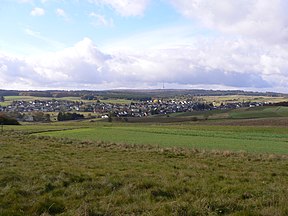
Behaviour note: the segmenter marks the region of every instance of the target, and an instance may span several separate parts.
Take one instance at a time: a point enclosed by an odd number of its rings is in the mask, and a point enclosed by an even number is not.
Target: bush
[[[11,118],[6,115],[2,113],[0,113],[0,125],[20,125],[20,123],[15,119]]]
[[[84,119],[84,115],[75,113],[71,113],[59,112],[57,118],[58,121],[62,121],[73,120]]]

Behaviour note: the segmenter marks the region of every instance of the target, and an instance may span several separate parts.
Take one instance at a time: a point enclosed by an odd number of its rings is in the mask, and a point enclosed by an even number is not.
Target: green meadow
[[[199,99],[199,100],[203,100],[209,103],[214,103],[218,105],[219,105],[222,103],[241,102],[245,101],[262,102],[271,102],[275,103],[288,100],[287,99],[287,97],[278,97],[260,96],[256,96],[238,95],[228,95],[224,96],[205,96],[195,97]]]
[[[218,110],[206,111],[198,112],[174,113],[169,115],[172,117],[184,118],[191,117],[195,117],[201,119],[206,119],[204,118],[213,119],[248,119],[263,118],[288,117],[288,107],[278,106],[265,106],[263,107],[239,108],[239,109]]]
[[[17,126],[4,126],[0,134],[0,216],[15,216],[38,215],[46,216],[55,215],[65,216],[124,215],[214,215],[253,216],[288,215],[287,203],[288,199],[288,120],[285,108],[266,108],[244,109],[240,111],[218,112],[210,113],[207,120],[188,121],[182,122],[181,118],[192,118],[183,114],[176,117],[153,117],[153,120],[173,118],[171,123],[157,123],[148,121],[144,123],[120,122],[113,119],[112,123],[101,121],[78,121],[43,123],[34,124],[28,123]],[[237,115],[232,118],[221,118],[225,115]],[[264,112],[270,118],[260,118]],[[275,113],[280,114],[273,117]]]
[[[200,125],[194,126],[172,125],[168,126],[158,125],[145,125],[109,124],[96,124],[90,127],[73,129],[62,131],[62,130],[39,133],[36,135],[41,136],[48,136],[62,138],[68,138],[80,140],[104,142],[109,143],[115,143],[149,145],[163,147],[181,147],[194,148],[208,150],[218,150],[241,151],[260,153],[267,153],[288,154],[288,132],[285,128],[261,127],[245,127],[211,126],[204,126]]]

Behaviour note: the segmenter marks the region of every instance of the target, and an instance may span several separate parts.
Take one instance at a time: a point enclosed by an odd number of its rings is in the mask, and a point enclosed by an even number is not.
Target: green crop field
[[[71,138],[81,140],[90,140],[103,142],[150,145],[164,147],[185,147],[210,150],[219,150],[242,151],[262,153],[271,153],[288,154],[288,130],[280,128],[276,130],[272,127],[268,128],[266,127],[260,128],[250,127],[246,128],[238,127],[216,126],[161,126],[121,125],[117,124],[100,126],[102,125],[86,128],[74,129],[62,131],[56,131],[40,133],[37,135]]]
[[[0,106],[9,106],[11,103],[12,102],[0,102]]]
[[[10,105],[13,101],[20,100],[28,101],[31,100],[35,100],[35,97],[25,96],[5,96],[4,99],[5,97],[5,102],[0,102],[0,106],[6,106]]]
[[[189,112],[179,113],[174,113],[169,115],[170,117],[183,118],[188,118],[188,119],[192,117],[199,119],[197,120],[202,120],[206,118],[211,119],[222,119],[220,120],[227,119],[244,119],[265,118],[286,117],[288,117],[288,107],[278,106],[263,106],[259,107],[244,108],[232,109],[222,110],[200,111]],[[161,117],[166,117],[166,115]]]
[[[107,99],[105,100],[99,100],[104,103],[117,104],[130,104],[132,102],[136,102],[132,100],[122,99]]]
[[[26,101],[41,100],[47,100],[47,97],[42,97],[26,96],[5,96],[5,101],[10,102],[20,100]]]
[[[199,100],[203,100],[209,103],[213,103],[212,102],[218,105],[219,105],[222,103],[241,102],[245,101],[262,102],[271,102],[275,103],[285,101],[287,101],[288,98],[286,97],[277,97],[259,96],[253,96],[235,95],[227,95],[225,96],[207,96],[195,97],[199,99]]]
[[[256,118],[275,117],[288,117],[288,107],[259,107],[255,108],[249,108],[236,110],[232,112],[229,113],[231,118]]]

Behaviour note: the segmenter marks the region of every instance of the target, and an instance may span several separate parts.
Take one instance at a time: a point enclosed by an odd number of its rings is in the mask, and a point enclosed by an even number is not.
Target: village
[[[36,120],[27,114],[29,113],[58,113],[63,112],[90,113],[99,118],[108,118],[108,115],[111,114],[116,117],[145,117],[158,114],[167,115],[174,113],[199,111],[212,110],[235,109],[243,107],[252,107],[265,105],[265,103],[259,102],[236,102],[217,105],[200,101],[189,100],[176,100],[170,99],[168,100],[156,99],[144,101],[130,102],[129,104],[107,103],[98,100],[92,102],[74,101],[51,99],[53,100],[42,100],[24,101],[26,100],[13,101],[10,105],[4,106],[0,106],[0,112],[13,113],[21,113],[18,117],[19,120],[28,121],[34,121]],[[20,119],[21,115],[24,119]]]

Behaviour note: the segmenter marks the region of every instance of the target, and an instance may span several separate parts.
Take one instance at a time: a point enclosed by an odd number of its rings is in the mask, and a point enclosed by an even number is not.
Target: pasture
[[[216,103],[214,104],[219,105],[222,103],[244,102],[242,101],[246,102],[250,101],[257,102],[267,102],[276,103],[284,101],[287,101],[287,97],[278,97],[260,96],[256,96],[238,95],[228,95],[224,96],[203,96],[195,97],[199,100],[202,100],[207,102],[210,103]]]
[[[235,109],[220,110],[200,111],[189,112],[179,113],[174,113],[169,115],[170,117],[179,118],[186,118],[191,120],[192,117],[196,118],[199,120],[207,119],[222,120],[220,121],[227,119],[248,119],[265,118],[269,118],[288,117],[288,107],[280,106],[263,106],[259,107],[247,107]],[[161,116],[164,117],[166,116]]]
[[[93,124],[95,125],[82,128],[72,129],[63,131],[61,130],[39,133],[36,135],[43,136],[49,136],[61,138],[68,138],[80,140],[104,142],[107,143],[117,143],[141,145],[148,145],[162,147],[183,147],[210,150],[218,150],[241,151],[259,153],[265,153],[288,154],[288,132],[286,128],[264,127],[236,127],[225,126],[181,125],[143,125],[139,124],[135,125],[123,124]]]
[[[127,122],[81,121],[59,122],[33,124],[28,123],[17,126],[4,126],[4,131],[0,133],[0,215],[40,215],[44,216],[53,215],[78,216],[111,215],[231,215],[237,216],[246,215],[288,215],[288,185],[288,121],[285,108],[257,109],[244,109],[232,118],[209,117],[208,120],[165,123],[133,123]],[[261,118],[260,112],[281,114],[268,118]],[[249,117],[254,110],[258,117],[246,119],[246,113]],[[217,115],[229,114],[218,111]],[[185,118],[180,116],[174,120]]]
[[[36,131],[40,132],[45,127],[21,126],[16,129],[11,128],[1,133],[0,148],[0,215],[101,215],[268,215],[287,215],[288,186],[287,155],[250,153],[225,151],[209,151],[186,148],[167,148],[144,145],[137,145],[72,139],[33,135]],[[52,130],[59,130],[63,125],[45,129]]]

